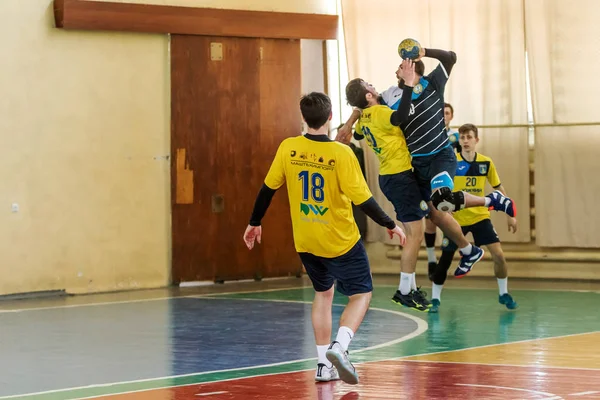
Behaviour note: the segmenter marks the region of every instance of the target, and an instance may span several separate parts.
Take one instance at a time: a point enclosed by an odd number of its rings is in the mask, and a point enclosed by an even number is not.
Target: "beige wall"
[[[2,0],[0,4],[0,13],[4,18],[0,34],[4,38],[0,66],[0,141],[3,154],[0,160],[0,277],[0,295],[4,294],[63,289],[75,293],[164,286],[170,281],[170,211],[169,144],[169,84],[167,36],[159,35],[63,31],[54,28],[51,0]],[[241,0],[201,0],[192,3],[199,6],[321,13],[335,13],[335,1],[315,0],[295,3],[276,0],[256,0],[250,5]],[[169,4],[192,5],[188,0],[172,0]],[[19,203],[20,212],[11,212],[12,203]],[[143,2],[163,4],[168,2],[147,0]]]

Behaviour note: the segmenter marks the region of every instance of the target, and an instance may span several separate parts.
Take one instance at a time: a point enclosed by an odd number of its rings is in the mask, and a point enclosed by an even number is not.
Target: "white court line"
[[[189,296],[181,296],[179,297],[161,297],[145,299],[117,301],[80,304],[64,305],[56,306],[40,307],[32,308],[10,309],[6,309],[0,310],[0,314],[5,313],[17,313],[31,311],[36,311],[67,308],[91,307],[98,306],[107,306],[111,305],[133,303],[146,302],[153,301],[166,300],[185,297],[191,297]]]
[[[109,387],[125,384],[141,383],[145,382],[211,374],[245,370],[278,366],[309,361],[318,359],[312,358],[293,360],[277,363],[268,364],[245,367],[186,374],[171,376],[119,382],[53,390],[0,397],[0,399],[7,399],[16,398],[24,396],[31,396],[67,392],[76,390]],[[397,311],[374,308],[370,308],[370,310],[385,312],[401,316],[414,321],[417,325],[417,329],[413,332],[407,335],[397,339],[377,345],[355,350],[351,353],[359,353],[378,349],[396,344],[413,338],[423,333],[427,330],[428,326],[427,322],[417,317]],[[293,303],[312,304],[312,301],[277,300],[278,299],[239,299],[212,297],[200,297],[197,299],[218,300],[253,301]],[[174,387],[182,387],[201,384],[202,383],[196,383],[177,386],[166,386],[159,388],[147,389],[131,392],[124,392],[114,393],[110,395],[143,392]],[[87,397],[86,399],[102,397],[107,395]],[[337,304],[332,305],[336,307],[345,307],[345,305]],[[241,378],[233,378],[232,381]],[[264,376],[262,374],[254,376]],[[185,296],[188,297],[196,297],[194,296]]]
[[[194,395],[197,396],[208,396],[220,394],[225,394],[230,392],[224,391],[219,391],[217,392],[205,393],[201,393]]]
[[[0,314],[5,313],[17,313],[31,311],[50,310],[55,309],[87,307],[103,306],[107,306],[121,304],[135,303],[186,298],[201,298],[205,296],[216,296],[236,294],[256,293],[271,292],[287,290],[294,290],[307,288],[311,286],[299,286],[301,287],[282,288],[247,291],[241,291],[218,293],[196,294],[192,295],[163,297],[152,298],[132,300],[114,301],[80,304],[54,306],[30,308],[12,309],[6,309],[4,310],[0,309]]]
[[[600,369],[596,368],[570,367],[550,366],[544,365],[530,365],[508,364],[489,363],[481,362],[473,362],[451,361],[423,360],[412,360],[402,359],[403,362],[423,363],[450,364],[473,365],[491,366],[504,367],[515,367],[526,368],[549,369],[559,369],[572,370],[591,371],[595,371],[600,372]],[[464,349],[462,350],[455,350],[458,351],[464,351],[470,349]],[[417,355],[415,356],[409,356],[412,357],[419,357],[422,355]],[[509,344],[514,344],[512,343],[506,343]]]
[[[550,393],[520,388],[508,387],[490,385],[468,384],[461,384],[459,383],[454,385],[456,386],[475,387],[486,388],[506,390],[526,392],[535,394],[540,395],[549,396],[543,400],[559,400],[564,399],[557,395]]]
[[[50,310],[54,309],[105,306],[120,304],[136,303],[185,298],[197,298],[238,294],[264,293],[288,290],[296,290],[312,288],[310,285],[303,285],[291,287],[244,291],[245,290],[217,293],[196,294],[183,296],[172,296],[143,299],[116,301],[110,301],[93,303],[52,306],[31,308],[9,309],[0,309],[0,314],[17,313],[31,311]],[[600,291],[587,290],[545,289],[535,289],[513,289],[517,291],[540,291],[593,293],[600,294]],[[459,287],[455,288],[450,287],[445,290],[490,290],[494,288],[475,287],[463,288]],[[376,287],[385,288],[395,288],[398,286],[392,285],[376,285]]]
[[[502,343],[493,344],[470,347],[454,350],[449,350],[427,353],[408,356],[403,356],[389,359],[386,361],[392,361],[399,360],[410,357],[415,357],[431,355],[460,352],[465,350],[486,348],[505,345],[512,344],[528,343],[529,342],[554,339],[572,337],[600,333],[600,331],[591,331],[593,332],[588,332],[572,334],[556,336],[542,338],[528,339],[517,341]],[[411,359],[406,361],[412,361]]]
[[[568,396],[584,396],[589,395],[596,394],[600,393],[600,391],[589,391],[587,392],[583,392],[571,394]]]
[[[352,351],[352,354],[379,349],[379,348],[386,347],[411,339],[423,333],[428,329],[428,325],[426,321],[422,319],[409,314],[397,311],[378,308],[373,307],[369,307],[370,310],[398,315],[414,321],[417,325],[417,329],[413,332],[407,335],[397,339],[377,345],[364,348]],[[258,301],[266,301],[288,303],[312,304],[312,301],[285,300],[273,299],[239,299],[229,299],[227,300]],[[216,297],[202,297],[202,299],[223,300],[223,299]],[[342,304],[333,304],[334,307],[346,307]],[[296,362],[312,360],[317,358],[310,358],[312,359],[299,360]]]

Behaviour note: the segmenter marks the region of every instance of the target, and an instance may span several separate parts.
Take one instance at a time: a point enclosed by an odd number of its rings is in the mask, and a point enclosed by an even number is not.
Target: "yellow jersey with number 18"
[[[351,202],[359,205],[370,199],[372,195],[364,178],[357,159],[350,147],[334,141],[323,135],[308,135],[286,139],[281,143],[264,183],[271,189],[277,189],[286,184],[289,200],[295,246],[298,252],[306,252],[318,256],[329,258],[338,257],[348,252],[361,238],[353,215]]]
[[[375,153],[380,162],[380,175],[391,175],[406,171],[411,169],[411,157],[406,144],[405,138],[400,128],[391,124],[390,119],[394,110],[384,105],[375,105],[363,110],[362,114],[355,127],[357,135],[365,137],[369,146]]]

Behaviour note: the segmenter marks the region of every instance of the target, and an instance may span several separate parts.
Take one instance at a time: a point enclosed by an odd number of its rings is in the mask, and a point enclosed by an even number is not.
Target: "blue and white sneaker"
[[[336,341],[333,341],[326,353],[326,357],[333,365],[336,368],[340,378],[343,382],[354,385],[359,383],[358,375],[353,365],[348,358],[348,352],[344,351],[340,343]]]
[[[506,306],[507,308],[508,309],[513,310],[517,308],[518,306],[517,302],[515,302],[511,295],[507,293],[503,294],[504,295],[499,296],[499,303]]]
[[[511,198],[505,196],[499,191],[497,190],[485,196],[491,200],[489,207],[492,210],[501,211],[514,218],[516,215],[516,206],[514,202]]]
[[[471,253],[468,255],[463,254],[460,250],[461,258],[458,266],[453,275],[457,278],[461,278],[466,276],[472,269],[475,264],[483,258],[484,254],[484,250],[474,245],[473,244]]]
[[[327,382],[331,381],[340,380],[339,375],[336,369],[333,365],[330,367],[323,363],[317,363],[317,370],[315,376],[315,380],[319,382]]]

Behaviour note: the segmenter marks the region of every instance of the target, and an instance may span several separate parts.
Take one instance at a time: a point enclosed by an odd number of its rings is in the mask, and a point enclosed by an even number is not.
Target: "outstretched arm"
[[[391,219],[379,205],[375,199],[372,197],[366,201],[358,206],[366,215],[379,225],[387,228],[391,230],[396,226],[395,222]]]
[[[339,158],[339,165],[344,167],[336,169],[342,192],[368,216],[374,221],[381,226],[386,227],[391,238],[395,235],[399,237],[401,244],[404,245],[406,240],[405,234],[385,212],[379,205],[372,195],[362,174],[358,161],[354,155],[348,151],[346,155]]]

